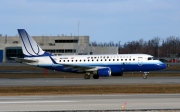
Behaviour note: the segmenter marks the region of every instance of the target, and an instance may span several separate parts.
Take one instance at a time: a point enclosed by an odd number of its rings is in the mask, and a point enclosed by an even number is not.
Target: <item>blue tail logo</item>
[[[47,53],[40,48],[40,47],[28,33],[23,29],[18,29],[18,31],[22,47],[23,53],[25,56],[26,57],[30,57],[45,56],[52,56],[51,54]]]

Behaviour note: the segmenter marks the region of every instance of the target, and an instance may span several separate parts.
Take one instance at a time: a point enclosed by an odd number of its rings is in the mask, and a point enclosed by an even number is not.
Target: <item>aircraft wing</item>
[[[105,68],[107,67],[97,66],[91,66],[83,65],[69,64],[64,64],[58,63],[50,56],[49,56],[53,63],[55,64],[59,64],[63,66],[64,66],[64,70],[71,69],[74,71],[82,72],[91,71],[95,71],[101,68]]]
[[[15,62],[24,63],[34,63],[39,61],[36,60],[26,59],[22,58],[12,57],[10,58],[15,59]]]
[[[68,69],[72,69],[74,71],[82,72],[91,71],[95,71],[101,68],[105,68],[107,67],[95,66],[88,66],[78,65],[64,64],[60,64],[63,65],[65,70]]]

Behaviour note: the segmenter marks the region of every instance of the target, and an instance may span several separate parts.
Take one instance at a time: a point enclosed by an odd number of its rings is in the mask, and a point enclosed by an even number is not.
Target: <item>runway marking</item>
[[[81,101],[13,101],[9,102],[3,101],[5,102],[0,102],[0,104],[11,104],[24,103],[68,103],[79,102]]]

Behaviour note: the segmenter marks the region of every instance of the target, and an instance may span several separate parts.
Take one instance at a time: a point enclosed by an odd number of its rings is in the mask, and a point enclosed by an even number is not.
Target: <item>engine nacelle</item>
[[[111,72],[110,68],[101,68],[103,69],[98,69],[97,71],[97,75],[102,77],[106,77],[111,76]]]

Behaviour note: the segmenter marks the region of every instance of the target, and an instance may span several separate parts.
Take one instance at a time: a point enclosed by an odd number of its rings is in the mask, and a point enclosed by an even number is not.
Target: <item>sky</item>
[[[165,38],[171,36],[180,37],[180,0],[0,0],[0,34],[12,36],[17,35],[17,29],[25,29],[32,36],[39,36],[43,35],[52,36],[61,35],[63,34],[69,36],[69,35],[78,36],[78,34],[81,36],[89,36],[91,43],[95,41],[99,43],[104,42],[108,42],[112,41],[115,43],[122,43],[139,40],[140,39],[148,40],[156,37]]]

